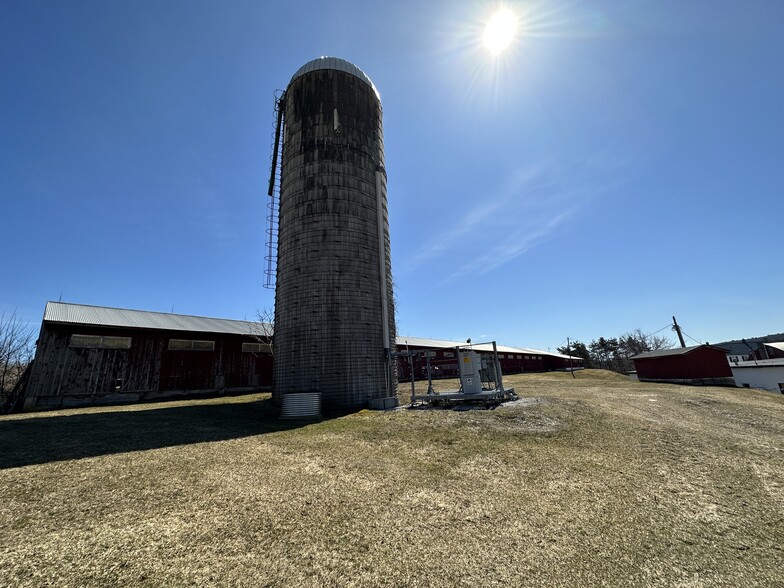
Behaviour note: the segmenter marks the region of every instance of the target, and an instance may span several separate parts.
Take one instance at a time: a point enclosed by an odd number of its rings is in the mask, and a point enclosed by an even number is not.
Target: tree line
[[[623,373],[634,369],[630,358],[638,354],[646,352],[672,348],[674,344],[672,340],[662,335],[646,333],[639,328],[616,337],[607,338],[601,337],[591,341],[587,344],[578,340],[572,341],[569,346],[558,347],[558,352],[564,354],[582,358],[586,368],[594,368],[605,369]]]

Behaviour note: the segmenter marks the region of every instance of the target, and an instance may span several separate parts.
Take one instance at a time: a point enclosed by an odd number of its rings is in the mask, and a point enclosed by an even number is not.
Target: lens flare
[[[486,25],[483,37],[484,44],[491,54],[498,55],[508,48],[514,39],[517,31],[518,23],[518,19],[514,12],[507,8],[501,8],[490,18]]]

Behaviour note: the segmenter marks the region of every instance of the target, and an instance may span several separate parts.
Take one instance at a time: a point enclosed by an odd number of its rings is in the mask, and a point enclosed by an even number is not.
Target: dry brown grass
[[[17,586],[639,586],[784,586],[784,397],[752,390],[641,384],[607,372],[585,371],[574,380],[566,373],[505,377],[523,400],[491,411],[409,410],[365,412],[316,423],[281,425],[266,395],[3,417],[0,426],[0,585]]]

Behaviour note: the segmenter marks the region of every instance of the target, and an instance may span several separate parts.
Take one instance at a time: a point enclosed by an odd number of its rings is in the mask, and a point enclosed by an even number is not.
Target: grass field
[[[589,370],[576,374],[530,374],[505,378],[522,399],[494,410],[404,410],[360,413],[313,423],[280,422],[268,394],[0,417],[0,586],[728,586],[784,586],[784,396],[747,389],[705,388],[635,383],[615,374]]]

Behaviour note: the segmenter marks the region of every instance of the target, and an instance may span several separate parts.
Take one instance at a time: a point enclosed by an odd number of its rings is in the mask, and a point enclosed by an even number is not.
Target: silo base
[[[372,410],[385,410],[395,408],[399,405],[398,397],[386,397],[384,398],[377,398],[369,400],[369,408]]]
[[[321,417],[321,392],[310,392],[308,393],[290,393],[281,395],[281,419],[312,419]]]

